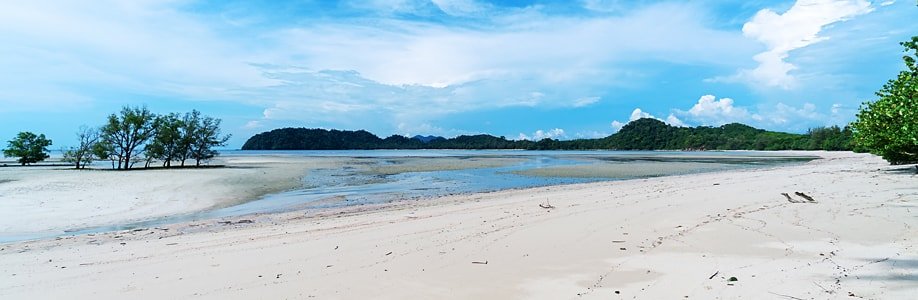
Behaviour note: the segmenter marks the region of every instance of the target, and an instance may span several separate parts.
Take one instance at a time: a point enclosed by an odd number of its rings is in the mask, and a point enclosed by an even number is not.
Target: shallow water
[[[270,213],[297,210],[313,210],[364,204],[382,203],[404,199],[421,199],[453,194],[483,192],[564,184],[618,180],[669,175],[674,175],[800,163],[811,160],[815,157],[787,156],[774,153],[748,152],[669,152],[627,151],[528,151],[506,150],[485,151],[449,150],[373,150],[369,151],[225,151],[224,156],[247,156],[270,155],[341,158],[350,158],[341,168],[311,170],[304,179],[303,188],[267,196],[234,206],[120,225],[88,228],[30,236],[0,237],[0,242],[58,236],[151,227],[180,222],[239,216],[255,213]],[[397,173],[379,172],[381,166],[406,163],[423,165],[422,171]]]

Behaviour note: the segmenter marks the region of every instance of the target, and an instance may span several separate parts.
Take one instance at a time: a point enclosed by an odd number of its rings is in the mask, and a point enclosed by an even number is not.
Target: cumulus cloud
[[[676,110],[676,113],[685,117],[701,125],[720,125],[733,122],[747,122],[750,120],[761,120],[761,115],[750,113],[747,108],[734,106],[734,100],[730,98],[724,98],[718,99],[713,95],[704,95],[687,111]]]
[[[752,69],[743,69],[733,76],[712,78],[708,81],[743,82],[762,87],[777,87],[785,89],[790,89],[796,86],[797,80],[792,73],[798,67],[787,61],[790,52],[829,39],[819,34],[825,27],[838,22],[842,22],[863,14],[870,13],[873,9],[869,1],[863,0],[798,0],[791,8],[781,15],[770,9],[762,9],[748,22],[743,25],[743,33],[746,37],[757,40],[766,46],[767,50],[752,57],[759,65]]]
[[[680,119],[671,113],[666,119],[667,120],[663,121],[671,125],[679,127],[686,127],[687,125]]]
[[[550,130],[544,131],[540,129],[535,132],[530,136],[523,133],[520,133],[518,137],[519,140],[526,140],[537,141],[548,138],[553,139],[561,139],[566,137],[564,130],[559,128],[555,128]]]
[[[821,112],[814,103],[803,103],[800,107],[780,102],[767,105],[759,105],[754,108],[736,105],[732,98],[718,98],[713,95],[704,95],[688,110],[673,109],[675,114],[681,116],[683,120],[692,125],[715,126],[738,122],[762,128],[784,128],[794,130],[798,130],[813,126],[821,126],[845,123],[842,116],[837,114],[846,108],[838,103],[830,107],[831,117],[825,112]]]
[[[319,18],[306,22],[271,24],[258,21],[257,12],[247,11],[242,21],[208,17],[207,12],[187,11],[186,1],[101,1],[71,3],[37,0],[16,3],[0,11],[0,64],[6,72],[0,74],[0,101],[5,104],[47,103],[49,98],[89,107],[101,100],[120,103],[156,98],[234,102],[264,110],[265,121],[292,120],[308,124],[326,120],[329,126],[345,126],[358,120],[373,128],[392,128],[401,123],[423,123],[448,114],[508,107],[584,107],[596,104],[610,87],[630,85],[636,75],[622,66],[636,60],[725,65],[742,60],[755,45],[736,32],[712,27],[696,17],[704,12],[700,5],[672,3],[649,5],[614,16],[578,16],[545,13],[537,9],[503,10],[472,0],[440,1],[397,0],[347,1],[339,7],[372,11],[390,9],[366,20]],[[403,14],[423,14],[432,9],[455,15],[482,14],[490,18],[470,26],[397,17]],[[47,105],[23,105],[17,110],[45,110]],[[141,100],[124,100],[123,95],[142,95]],[[712,50],[707,44],[731,45]],[[657,26],[660,19],[667,19],[669,26]],[[54,86],[55,97],[48,96]]]
[[[630,115],[629,120],[630,121],[634,121],[643,118],[652,118],[657,119],[657,118],[648,113],[641,110],[640,108],[635,108]]]
[[[610,125],[611,125],[613,132],[617,132],[621,130],[621,129],[626,123],[621,122],[617,120],[613,120]]]
[[[753,108],[737,105],[732,98],[718,98],[713,95],[702,95],[695,104],[685,110],[676,108],[672,109],[670,114],[664,119],[659,118],[639,108],[634,109],[629,116],[629,121],[645,118],[653,118],[674,126],[686,127],[691,126],[719,126],[730,123],[742,123],[761,128],[783,128],[783,130],[804,130],[810,127],[843,124],[849,121],[848,115],[852,109],[840,104],[833,105],[826,111],[820,111],[814,103],[804,103],[800,106],[795,106],[783,103],[760,105]],[[614,120],[610,125],[614,132],[619,131],[627,123]]]
[[[678,126],[683,127],[687,125],[677,117],[675,115],[671,114],[665,119],[658,118],[649,113],[645,112],[639,108],[635,108],[632,112],[629,117],[629,122],[637,120],[644,118],[650,118],[654,119],[659,120],[673,126]],[[621,122],[617,120],[613,120],[610,124],[614,132],[619,131],[626,123]]]

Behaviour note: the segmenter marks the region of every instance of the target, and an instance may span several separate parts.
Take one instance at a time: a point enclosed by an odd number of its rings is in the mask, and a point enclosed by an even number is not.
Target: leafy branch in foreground
[[[876,102],[865,102],[861,107],[856,120],[852,125],[854,129],[854,138],[856,143],[873,153],[881,156],[892,164],[905,164],[918,162],[918,65],[916,61],[918,57],[918,35],[909,40],[900,44],[905,47],[906,54],[903,58],[906,66],[906,70],[901,71],[896,78],[888,81],[876,94],[879,98]]]

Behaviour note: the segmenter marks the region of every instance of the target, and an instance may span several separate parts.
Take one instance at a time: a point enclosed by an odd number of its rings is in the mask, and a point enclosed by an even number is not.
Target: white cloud
[[[824,115],[816,111],[816,106],[811,103],[805,103],[802,107],[798,108],[787,105],[783,103],[779,103],[775,105],[774,109],[771,113],[767,113],[766,116],[771,123],[779,125],[785,125],[792,121],[807,120],[812,120],[823,119]]]
[[[255,120],[250,120],[252,121],[248,121],[244,126],[243,124],[243,129],[251,130],[255,129],[259,129],[263,127],[263,126],[261,123],[261,121]]]
[[[583,7],[590,10],[601,12],[614,12],[622,10],[624,6],[621,0],[583,0],[582,3]]]
[[[455,16],[471,16],[479,14],[488,9],[485,5],[473,0],[431,0],[440,10],[447,14]]]
[[[756,68],[740,70],[736,75],[711,79],[707,81],[723,81],[727,82],[740,81],[759,87],[777,87],[785,89],[790,89],[796,86],[797,80],[791,72],[797,69],[795,65],[787,61],[791,51],[805,47],[829,39],[818,34],[826,27],[834,23],[845,21],[857,16],[871,12],[873,9],[867,0],[798,0],[790,9],[780,15],[770,9],[764,9],[760,11],[748,22],[743,25],[743,34],[764,44],[767,50],[756,55],[752,58],[759,64]]]
[[[607,132],[595,131],[588,131],[584,132],[579,132],[574,135],[578,139],[591,139],[602,138],[606,137],[610,135],[611,134]]]
[[[32,94],[18,100],[27,102],[44,96],[45,87],[52,86],[62,94],[75,95],[67,98],[94,98],[87,90],[109,89],[128,90],[135,93],[207,98],[215,97],[222,98],[230,89],[263,87],[275,83],[269,78],[264,78],[258,68],[247,63],[256,59],[256,55],[219,36],[210,25],[193,16],[173,9],[182,3],[175,1],[127,1],[62,2],[35,0],[6,5],[0,11],[0,63],[5,71],[0,76],[0,89],[13,93]],[[14,99],[0,99],[4,103]]]
[[[632,112],[629,118],[629,121],[634,121],[643,118],[651,118],[658,119],[647,112],[643,112],[640,108],[635,108]]]
[[[838,114],[843,107],[844,106],[838,103],[836,103],[832,105],[831,110],[832,114]]]
[[[638,108],[634,109],[629,117],[629,122],[643,118],[651,118],[659,120],[673,126],[687,127],[692,126],[719,126],[730,123],[742,123],[760,128],[787,130],[804,130],[810,127],[843,124],[847,122],[846,118],[838,112],[851,109],[839,104],[834,105],[830,108],[831,116],[819,110],[815,104],[805,102],[800,108],[783,103],[778,103],[771,105],[763,105],[754,110],[744,106],[736,106],[734,100],[726,97],[718,99],[713,95],[703,95],[693,106],[686,110],[675,109],[664,119],[659,118]],[[627,124],[615,120],[610,125],[615,133]]]
[[[597,103],[610,87],[631,85],[640,72],[617,66],[637,60],[661,60],[670,63],[697,63],[725,65],[742,60],[754,45],[735,32],[711,28],[697,17],[706,13],[698,5],[667,3],[647,6],[619,16],[588,16],[544,15],[537,10],[505,11],[475,27],[381,17],[370,22],[326,19],[278,27],[245,25],[259,22],[255,17],[238,22],[184,11],[186,1],[98,1],[77,3],[36,0],[5,6],[0,15],[0,87],[0,103],[42,103],[40,92],[54,86],[59,102],[71,98],[74,105],[90,105],[97,101],[125,103],[124,94],[170,99],[231,101],[264,108],[266,120],[295,120],[309,123],[325,120],[343,125],[357,118],[379,118],[390,129],[403,122],[418,124],[449,114],[514,106],[541,107],[584,107]],[[374,0],[353,2],[349,5],[376,10],[390,7],[392,13],[409,13],[431,8],[460,13],[496,14],[493,7],[473,1]],[[712,49],[707,44],[732,45]],[[661,19],[666,19],[668,26],[658,26]]]
[[[596,103],[600,100],[600,97],[596,96],[592,96],[594,97],[586,97],[577,99],[573,101],[572,106],[577,108],[581,107],[585,107]]]
[[[885,1],[879,4],[882,6],[888,6],[894,4],[895,4],[896,1],[892,0],[888,0],[890,1]]]
[[[411,14],[423,14],[425,6],[427,6],[430,2],[423,0],[349,0],[343,2],[354,8],[374,11],[385,15],[390,14],[404,13]]]
[[[684,122],[674,115],[670,114],[665,120],[660,118],[658,118],[649,113],[645,112],[639,108],[635,108],[632,112],[629,117],[629,122],[637,120],[644,118],[650,118],[658,120],[666,123],[673,126],[677,126],[682,127],[687,126]],[[619,131],[626,123],[621,122],[617,120],[613,120],[611,123],[611,127],[613,128],[613,132]]]
[[[347,23],[334,23],[286,29],[272,35],[286,51],[298,54],[303,58],[291,63],[319,70],[356,70],[371,80],[392,85],[413,84],[441,87],[475,81],[516,77],[559,84],[568,83],[598,82],[603,76],[602,84],[613,84],[619,76],[615,64],[636,60],[660,60],[679,63],[702,63],[727,66],[743,60],[755,49],[755,43],[744,38],[739,33],[709,28],[697,17],[706,13],[694,5],[666,3],[648,6],[621,16],[591,17],[572,17],[537,14],[509,13],[512,23],[500,23],[482,28],[449,27],[444,25],[399,21],[384,21],[369,26]],[[659,26],[660,19],[667,19],[667,26]],[[713,48],[705,46],[712,44],[727,46]]]
[[[722,98],[718,99],[713,95],[704,95],[688,110],[673,109],[674,114],[680,116],[687,124],[707,126],[718,126],[730,123],[742,123],[761,128],[784,128],[794,130],[806,129],[813,126],[823,126],[844,123],[843,117],[835,115],[845,108],[839,104],[834,105],[829,109],[832,113],[832,118],[828,117],[826,113],[820,112],[814,103],[804,103],[800,108],[783,103],[778,103],[771,105],[759,105],[754,109],[742,106],[737,106],[732,98]]]
[[[667,123],[674,126],[681,127],[687,127],[687,126],[683,121],[672,114],[670,114],[665,121]]]
[[[613,132],[617,132],[621,130],[621,128],[627,124],[616,120],[613,120],[610,124],[613,130]]]
[[[730,98],[724,98],[718,99],[713,95],[704,95],[687,111],[675,110],[677,114],[684,116],[701,125],[720,125],[733,122],[747,122],[750,120],[760,120],[761,116],[749,112],[746,108],[734,106],[734,100]]]
[[[519,140],[526,140],[537,141],[548,138],[553,139],[561,139],[566,137],[564,130],[559,128],[555,128],[547,131],[538,130],[530,136],[523,133],[520,133],[518,137]]]

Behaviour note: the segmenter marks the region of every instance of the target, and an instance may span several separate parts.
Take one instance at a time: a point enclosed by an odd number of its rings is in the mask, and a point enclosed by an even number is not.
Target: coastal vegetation
[[[6,157],[17,157],[20,164],[24,166],[30,164],[40,162],[48,158],[49,158],[47,146],[52,145],[52,141],[46,138],[44,134],[37,134],[30,132],[19,132],[16,137],[8,142],[8,146],[3,151],[3,155]]]
[[[63,151],[63,161],[73,163],[77,169],[81,169],[93,162],[95,155],[93,152],[94,148],[100,138],[99,129],[84,126],[77,132],[78,145],[69,149]]]
[[[364,130],[352,131],[298,128],[282,128],[258,134],[250,138],[243,146],[242,150],[358,150],[381,149],[516,149],[539,150],[755,150],[851,150],[851,129],[836,126],[812,129],[804,134],[798,134],[767,131],[736,123],[715,127],[676,127],[655,119],[645,118],[630,122],[617,133],[604,138],[567,140],[543,139],[538,141],[514,140],[485,134],[477,135],[463,135],[452,138],[408,137],[397,135],[381,138]]]
[[[86,140],[85,144],[81,139],[80,149],[92,149],[92,153],[98,158],[110,160],[114,169],[131,169],[137,162],[144,162],[144,167],[148,169],[155,160],[161,162],[163,167],[171,167],[173,162],[177,162],[183,167],[188,159],[195,160],[195,166],[199,166],[204,162],[219,154],[214,148],[224,146],[230,136],[220,134],[221,119],[204,116],[197,110],[181,115],[174,113],[163,115],[157,115],[151,112],[145,107],[124,107],[119,114],[112,114],[107,118],[107,123],[100,128],[98,141]]]
[[[901,164],[918,163],[918,61],[918,35],[907,41],[901,43],[907,53],[902,57],[907,69],[900,72],[896,78],[889,81],[875,94],[880,98],[873,102],[867,102],[862,105],[855,121],[852,125],[854,133],[854,139],[858,145],[883,158],[893,164]]]
[[[118,113],[109,115],[104,125],[100,127],[81,127],[77,134],[77,145],[63,150],[62,161],[73,164],[76,169],[82,169],[89,165],[96,159],[110,160],[113,169],[122,170],[132,169],[137,163],[143,163],[144,168],[148,168],[155,162],[160,162],[163,167],[172,167],[173,161],[184,167],[187,161],[194,161],[194,166],[198,167],[219,154],[214,148],[225,146],[230,136],[221,134],[221,120],[203,115],[196,110],[183,114],[173,113],[165,115],[157,115],[145,107],[134,107],[126,106]],[[47,147],[52,143],[43,134],[39,135],[29,132],[20,132],[15,139],[9,141],[7,148],[2,151],[6,157],[17,157],[22,165],[32,164],[49,158]]]

